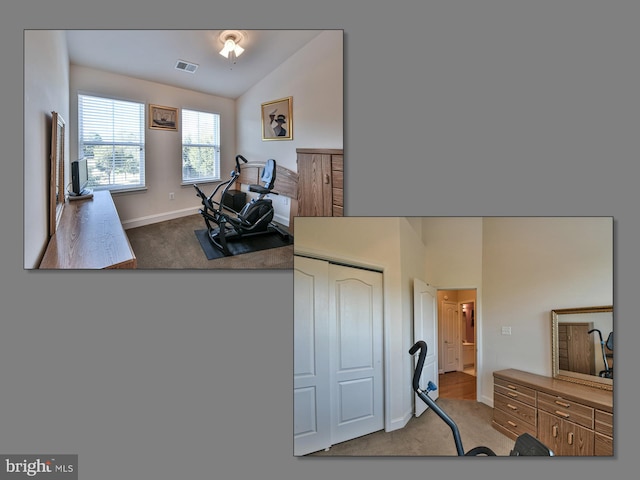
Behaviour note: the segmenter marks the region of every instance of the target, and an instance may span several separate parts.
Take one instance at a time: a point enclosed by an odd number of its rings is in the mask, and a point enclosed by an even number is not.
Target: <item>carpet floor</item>
[[[293,269],[293,245],[246,253],[239,255],[208,260],[194,232],[206,228],[202,215],[196,214],[167,221],[125,230],[137,259],[138,269]]]
[[[418,417],[412,417],[404,428],[390,432],[380,431],[338,444],[334,445],[327,451],[322,451],[311,454],[311,456],[457,456],[452,430],[448,425],[430,409]],[[493,409],[485,404],[470,400],[463,400],[447,398],[439,398],[436,403],[457,423],[465,453],[476,446],[487,446],[499,456],[508,456],[515,442],[493,428],[491,424]]]

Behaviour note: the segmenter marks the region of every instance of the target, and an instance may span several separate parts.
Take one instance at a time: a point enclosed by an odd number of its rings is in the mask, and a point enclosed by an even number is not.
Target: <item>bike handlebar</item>
[[[420,351],[418,361],[413,377],[412,385],[414,390],[417,391],[419,390],[419,382],[422,372],[427,352],[427,345],[425,341],[419,340],[410,348],[409,353],[413,356],[419,349]]]

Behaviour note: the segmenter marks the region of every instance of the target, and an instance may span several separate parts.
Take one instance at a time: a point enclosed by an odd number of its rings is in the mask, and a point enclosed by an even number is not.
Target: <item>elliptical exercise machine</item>
[[[424,402],[451,428],[458,456],[496,456],[495,452],[485,446],[480,446],[473,448],[465,453],[460,435],[459,430],[456,424],[440,407],[428,394],[437,389],[436,385],[429,381],[426,390],[422,390],[419,384],[427,352],[427,344],[423,340],[419,340],[409,349],[409,354],[413,355],[420,349],[418,362],[414,372],[412,383],[413,389],[419,397]],[[527,433],[523,433],[517,438],[513,449],[510,453],[510,456],[554,456],[553,452],[549,449],[536,438]]]
[[[258,198],[254,198],[242,208],[240,212],[236,212],[224,205],[225,197],[240,175],[241,171],[240,159],[247,164],[247,159],[241,155],[235,157],[236,166],[230,175],[230,179],[219,184],[210,196],[206,196],[198,186],[194,184],[197,194],[201,198],[204,208],[199,210],[204,219],[207,226],[208,236],[212,244],[227,256],[233,255],[228,246],[228,242],[246,237],[276,233],[285,239],[290,239],[290,234],[272,222],[274,215],[274,208],[271,200],[264,197],[269,194],[279,195],[273,189],[276,177],[276,160],[268,159],[262,172],[260,179],[261,184],[249,184],[249,191],[259,194]],[[212,199],[222,187],[222,191],[219,202]],[[237,215],[231,215],[223,210],[235,213]]]
[[[604,341],[601,331],[598,329],[592,329],[587,332],[588,335],[594,332],[597,332],[599,336],[604,366],[605,370],[599,372],[599,376],[602,378],[606,378],[613,379],[613,369],[609,366],[605,349],[606,345],[606,348],[613,352],[613,331],[609,333],[606,341]]]

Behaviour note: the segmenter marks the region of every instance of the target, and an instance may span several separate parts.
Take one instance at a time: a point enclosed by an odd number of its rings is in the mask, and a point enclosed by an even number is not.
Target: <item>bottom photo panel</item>
[[[293,421],[292,448],[295,457],[370,456],[614,456],[613,410],[614,346],[613,321],[614,277],[614,217],[486,217],[296,217],[294,250]]]

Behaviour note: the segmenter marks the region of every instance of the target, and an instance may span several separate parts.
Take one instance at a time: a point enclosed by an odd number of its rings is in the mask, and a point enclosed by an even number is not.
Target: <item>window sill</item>
[[[219,183],[222,181],[219,179],[207,179],[205,180],[198,180],[186,181],[182,181],[180,185],[184,187],[190,187],[194,185],[194,184],[201,185],[205,185]]]
[[[148,189],[147,187],[135,187],[137,188],[114,189],[102,188],[104,189],[95,189],[94,187],[94,191],[97,190],[105,190],[110,191],[113,196],[132,194],[146,193]]]

